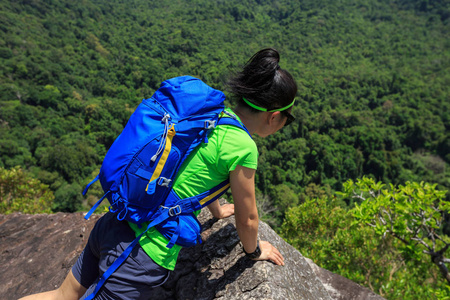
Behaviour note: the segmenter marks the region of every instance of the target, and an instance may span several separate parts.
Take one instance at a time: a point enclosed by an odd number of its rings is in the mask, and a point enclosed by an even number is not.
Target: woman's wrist
[[[259,241],[260,240],[257,240],[257,244],[256,248],[253,252],[249,253],[246,251],[244,247],[243,246],[243,251],[248,258],[252,259],[256,259],[260,257],[262,252],[260,248]]]

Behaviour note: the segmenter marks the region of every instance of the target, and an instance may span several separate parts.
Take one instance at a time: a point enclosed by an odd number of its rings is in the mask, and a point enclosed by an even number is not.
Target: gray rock
[[[0,275],[0,299],[15,299],[33,293],[54,289],[60,285],[82,251],[92,229],[99,216],[97,215],[86,221],[81,213],[71,214],[58,213],[49,215],[44,214],[36,215],[13,214],[7,215],[0,215],[0,264],[2,268]]]
[[[294,299],[328,300],[335,299],[369,299],[378,300],[383,298],[345,278],[320,268],[283,240],[266,224],[261,221],[259,231],[260,239],[270,241],[285,256],[285,266],[278,266],[266,261],[252,261],[245,257],[235,227],[234,217],[216,221],[205,208],[199,216],[199,220],[203,225],[202,244],[195,247],[183,249],[180,254],[176,269],[166,283],[161,287],[157,288],[149,298],[154,299],[184,299],[206,300],[281,299],[285,300]],[[0,215],[0,264],[4,268],[0,274],[0,294],[3,299],[14,299],[32,293],[53,289],[60,285],[86,243],[89,233],[99,216],[94,216],[88,221],[84,221],[82,213],[70,214],[59,213],[52,215],[24,215],[20,214]]]

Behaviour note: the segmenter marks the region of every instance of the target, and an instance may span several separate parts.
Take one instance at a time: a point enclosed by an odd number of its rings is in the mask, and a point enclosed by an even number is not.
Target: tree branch
[[[433,249],[424,241],[420,238],[416,237],[414,238],[410,238],[413,240],[417,241],[424,246],[430,251],[434,252],[434,247]]]

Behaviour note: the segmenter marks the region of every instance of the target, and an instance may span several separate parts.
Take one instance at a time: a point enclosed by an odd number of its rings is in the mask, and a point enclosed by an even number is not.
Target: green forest
[[[95,184],[85,198],[81,193],[85,185],[97,175],[104,156],[136,107],[145,98],[149,98],[164,79],[184,75],[194,76],[229,95],[225,83],[254,53],[263,48],[272,47],[281,53],[280,65],[292,74],[299,87],[293,112],[296,121],[276,134],[265,139],[254,137],[260,153],[256,182],[260,217],[267,222],[286,240],[322,267],[351,279],[388,299],[450,299],[450,285],[420,246],[430,243],[438,248],[450,244],[449,192],[450,179],[450,1],[446,0],[226,0],[159,1],[149,0],[26,0],[0,1],[0,213],[19,211],[27,213],[87,211],[102,194],[100,184]],[[405,218],[390,227],[369,218],[378,211],[365,206],[366,201],[382,201],[375,192],[401,207],[395,216],[417,214],[411,210],[417,208],[421,217],[431,206],[430,217],[437,222],[432,224],[426,219],[417,229],[423,236],[406,236],[418,218]],[[397,194],[412,201],[403,203]]]

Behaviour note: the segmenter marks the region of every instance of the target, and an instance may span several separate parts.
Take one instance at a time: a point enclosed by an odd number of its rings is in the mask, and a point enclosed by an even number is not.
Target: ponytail
[[[265,108],[269,111],[284,107],[292,103],[295,97],[297,90],[297,86],[290,73],[279,66],[280,56],[277,50],[270,48],[260,50],[260,51],[253,55],[250,59],[244,66],[242,71],[236,74],[236,76],[228,81],[228,87],[237,99],[239,104],[247,106],[252,110],[257,111],[243,101],[244,97],[248,101],[257,106]]]

